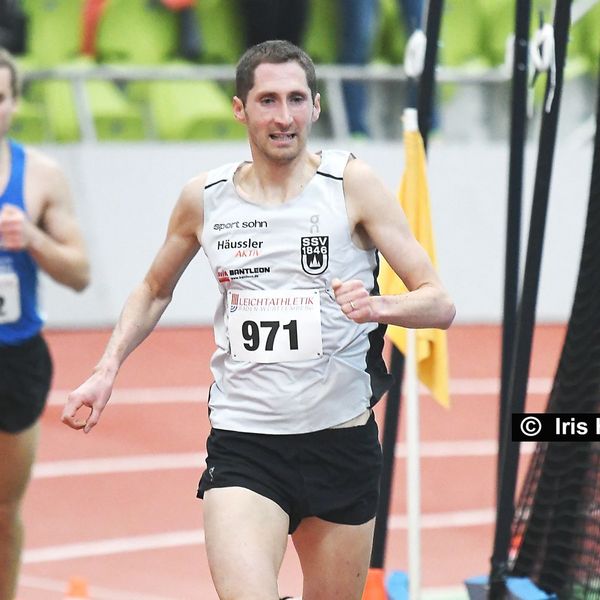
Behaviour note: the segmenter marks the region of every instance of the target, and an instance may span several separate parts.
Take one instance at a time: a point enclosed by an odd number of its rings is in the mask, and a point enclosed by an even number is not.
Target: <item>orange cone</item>
[[[71,577],[69,581],[66,594],[63,600],[86,600],[90,598],[88,591],[88,586],[87,582],[84,578],[80,577]]]
[[[387,600],[387,594],[385,589],[384,574],[384,569],[370,568],[368,572],[365,589],[363,593],[362,600]]]
[[[522,534],[518,533],[513,535],[511,539],[509,550],[509,560],[513,560],[517,555],[522,543]]]

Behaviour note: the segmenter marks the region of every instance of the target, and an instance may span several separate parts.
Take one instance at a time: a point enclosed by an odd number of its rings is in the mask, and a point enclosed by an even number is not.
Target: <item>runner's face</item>
[[[3,138],[7,134],[11,124],[13,115],[16,109],[17,103],[13,95],[11,83],[11,73],[8,67],[0,67],[0,138]]]
[[[288,162],[296,158],[305,148],[312,123],[316,121],[320,112],[320,99],[318,93],[313,102],[304,71],[296,61],[291,61],[284,63],[262,63],[256,69],[254,75],[254,84],[249,92],[245,107],[239,98],[234,98],[234,111],[236,118],[246,124],[252,149],[277,162]]]

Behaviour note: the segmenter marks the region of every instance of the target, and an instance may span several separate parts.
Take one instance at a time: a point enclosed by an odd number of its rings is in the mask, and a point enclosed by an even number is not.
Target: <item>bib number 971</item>
[[[318,358],[323,356],[319,292],[315,290],[246,290],[228,293],[227,324],[231,356],[234,360],[261,363],[299,361]]]
[[[298,350],[298,341],[297,320],[291,320],[288,324],[282,325],[277,321],[264,321],[256,322],[251,320],[247,320],[242,323],[242,337],[245,339],[244,346],[248,351],[255,351],[261,346],[261,340],[266,337],[264,347],[265,351],[273,351],[275,342],[276,336],[280,328],[285,331],[287,331],[290,350]]]

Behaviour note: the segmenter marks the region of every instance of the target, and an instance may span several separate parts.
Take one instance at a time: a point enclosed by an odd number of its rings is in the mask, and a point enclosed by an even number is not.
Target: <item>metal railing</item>
[[[96,136],[92,112],[88,100],[85,88],[86,81],[101,80],[118,82],[170,80],[190,81],[197,80],[210,80],[220,82],[232,82],[235,78],[235,68],[230,65],[224,66],[200,65],[130,66],[102,65],[98,66],[65,66],[27,71],[24,75],[24,81],[47,80],[58,80],[69,81],[73,84],[76,110],[84,142],[96,141]],[[397,66],[372,64],[365,66],[317,65],[317,76],[322,86],[330,107],[329,113],[333,136],[337,138],[346,138],[349,133],[342,88],[342,81],[387,82],[400,82],[409,80],[403,67]],[[442,83],[477,84],[507,82],[510,78],[510,68],[504,65],[494,68],[468,69],[460,68],[438,67],[437,80]]]

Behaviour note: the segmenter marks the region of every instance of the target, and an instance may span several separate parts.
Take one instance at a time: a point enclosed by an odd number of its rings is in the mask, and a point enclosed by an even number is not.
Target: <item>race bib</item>
[[[320,303],[319,290],[288,290],[266,291],[251,290],[253,291],[229,291],[227,307],[228,315],[228,327],[231,355],[234,360],[261,363],[286,362],[320,358],[323,352],[322,347]]]
[[[20,290],[18,277],[13,271],[7,272],[0,272],[0,324],[12,323],[18,321],[21,315]]]

